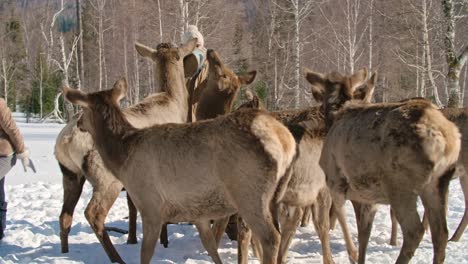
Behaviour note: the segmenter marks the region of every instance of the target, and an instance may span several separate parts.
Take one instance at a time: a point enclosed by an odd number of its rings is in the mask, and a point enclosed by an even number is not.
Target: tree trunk
[[[369,61],[368,65],[369,69],[369,72],[372,72],[372,65],[373,47],[373,8],[373,4],[374,0],[371,0],[370,2],[370,6],[369,25]]]
[[[43,118],[43,62],[41,58],[39,62],[40,63],[39,68],[40,66],[40,70],[39,87],[39,98],[40,114],[40,118]]]
[[[435,83],[432,70],[432,58],[431,51],[429,43],[429,33],[427,21],[428,16],[427,9],[427,4],[426,0],[423,0],[422,14],[423,32],[423,46],[425,50],[425,54],[427,66],[427,72],[432,89],[432,93],[434,102],[440,107],[442,106],[442,103],[439,97],[438,90],[438,89]]]
[[[182,41],[182,37],[186,29],[187,29],[186,24],[187,24],[186,17],[186,13],[187,3],[184,1],[186,0],[179,0],[180,18],[179,25],[180,41]]]
[[[300,34],[299,1],[297,0],[291,0],[293,3],[294,27],[293,44],[293,52],[292,57],[294,65],[293,78],[292,87],[294,91],[294,108],[298,109],[300,106],[300,98],[301,94],[300,85],[300,77],[301,79],[300,72]]]
[[[445,18],[446,27],[445,40],[445,54],[448,68],[447,79],[447,84],[449,92],[448,107],[460,107],[461,105],[460,91],[459,80],[460,76],[460,72],[466,61],[468,54],[468,47],[467,45],[459,56],[457,56],[455,48],[455,20],[453,2],[452,0],[442,0],[443,11]]]
[[[160,39],[160,43],[164,42],[163,41],[163,33],[162,18],[161,9],[160,0],[157,0],[158,10],[159,27]]]
[[[82,17],[81,0],[76,0],[77,22],[77,35],[80,37],[77,49],[77,58],[78,86],[77,88],[80,89],[85,85],[84,82],[84,65],[83,44],[83,34]]]
[[[4,81],[4,96],[5,102],[7,105],[8,101],[8,80],[6,66],[6,60],[4,57],[2,60],[2,74]]]
[[[69,86],[69,78],[68,65],[66,51],[65,43],[64,38],[64,34],[60,33],[60,41],[61,49],[62,61],[63,69],[62,67],[63,72],[64,80],[65,85]],[[74,110],[73,106],[70,102],[66,101],[65,100],[66,120],[69,121],[74,114]],[[73,50],[70,55],[71,57],[73,54]]]

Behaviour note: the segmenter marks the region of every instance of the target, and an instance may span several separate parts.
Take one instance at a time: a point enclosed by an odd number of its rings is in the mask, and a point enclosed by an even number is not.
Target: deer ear
[[[125,78],[119,79],[121,80],[116,81],[112,89],[112,100],[118,104],[122,98],[123,99],[126,95],[127,91],[127,83]]]
[[[351,83],[351,88],[352,90],[356,89],[356,87],[360,86],[366,82],[368,76],[368,72],[367,68],[364,68],[356,72],[350,77]]]
[[[188,42],[184,44],[179,47],[180,55],[182,57],[184,57],[193,52],[194,49],[196,48],[198,40],[197,38],[194,38],[188,41]]]
[[[137,51],[142,57],[153,58],[154,58],[156,54],[156,50],[149,47],[145,45],[138,42],[136,42],[135,45],[135,47]]]
[[[218,53],[214,50],[212,49],[208,49],[207,52],[207,58],[210,63],[210,64],[217,65],[222,65],[222,63]]]
[[[73,104],[78,105],[89,108],[90,103],[88,95],[81,91],[80,90],[72,89],[66,86],[62,86],[62,92],[64,96],[64,98]]]
[[[312,85],[311,87],[311,91],[315,100],[318,102],[322,102],[323,100],[325,90],[324,86],[325,82],[325,78],[322,74],[318,73],[316,73],[306,68],[304,70],[305,76],[308,82]]]
[[[366,83],[356,88],[354,92],[353,93],[353,98],[356,99],[360,100],[365,103],[371,103],[377,78],[377,73],[374,73]]]
[[[240,83],[244,85],[249,84],[253,82],[256,76],[256,71],[252,71],[238,76]]]
[[[186,56],[185,56],[183,60],[184,68],[184,74],[185,78],[189,78],[193,76],[194,76],[198,69],[198,61],[195,55],[191,53]]]

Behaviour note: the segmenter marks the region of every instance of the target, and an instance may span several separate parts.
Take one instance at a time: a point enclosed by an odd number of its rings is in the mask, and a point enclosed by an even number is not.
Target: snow
[[[53,153],[55,138],[63,126],[58,124],[43,124],[25,123],[17,116],[19,121],[18,125],[25,138],[38,172],[24,172],[22,166],[18,164],[6,177],[6,190],[9,203],[8,210],[6,236],[0,243],[0,264],[9,263],[109,263],[108,258],[88,224],[83,214],[85,207],[91,196],[91,188],[89,184],[85,184],[84,190],[75,210],[72,228],[69,238],[70,252],[66,254],[60,253],[59,223],[58,221],[63,199],[61,179],[61,174]],[[169,248],[157,247],[151,263],[213,263],[200,242],[196,228],[190,225],[169,225]],[[367,252],[367,263],[395,263],[402,241],[400,232],[397,247],[388,245],[391,227],[388,206],[381,206],[376,216]],[[299,228],[288,254],[289,263],[322,263],[320,241],[312,226]],[[449,236],[454,232],[464,212],[464,199],[458,180],[454,180],[450,187],[448,220]],[[142,235],[141,219],[138,219],[138,245],[126,245],[126,235],[110,232],[111,239],[124,260],[128,263],[139,263],[139,259]],[[106,221],[106,225],[127,229],[127,207],[124,193],[122,193],[110,211]],[[449,242],[446,251],[446,263],[468,263],[468,254],[465,250],[468,246],[468,230],[459,242]],[[341,231],[338,226],[331,233],[332,254],[336,263],[349,263]],[[411,263],[432,263],[432,245],[429,231],[424,237]],[[231,241],[225,236],[222,241],[219,252],[224,263],[237,263],[237,245],[235,241]],[[357,235],[352,208],[348,203],[348,217],[353,239],[357,244]],[[259,263],[251,254],[248,263]],[[418,209],[422,211],[420,204]]]

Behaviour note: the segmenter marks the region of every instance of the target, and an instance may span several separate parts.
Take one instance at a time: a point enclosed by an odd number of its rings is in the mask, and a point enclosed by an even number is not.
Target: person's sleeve
[[[22,153],[26,150],[25,147],[23,138],[19,130],[16,125],[15,121],[14,121],[10,110],[3,99],[0,99],[0,125],[5,133],[9,136],[10,141],[13,146],[14,150],[18,153]]]

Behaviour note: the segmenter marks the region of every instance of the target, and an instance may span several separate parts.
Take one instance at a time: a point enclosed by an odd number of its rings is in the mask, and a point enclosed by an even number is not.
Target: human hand
[[[32,162],[32,160],[30,160],[29,154],[29,150],[25,150],[24,152],[17,154],[17,159],[18,157],[21,161],[25,172],[27,171],[27,167],[31,168],[34,171],[32,172],[36,172],[35,168]]]

